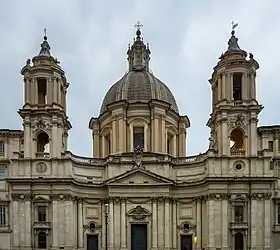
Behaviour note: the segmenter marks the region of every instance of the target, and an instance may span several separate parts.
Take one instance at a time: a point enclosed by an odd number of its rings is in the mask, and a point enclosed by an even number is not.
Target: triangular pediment
[[[50,202],[49,196],[47,195],[40,195],[36,196],[33,200],[34,203],[46,203]]]
[[[105,183],[108,185],[161,185],[159,184],[166,185],[171,185],[175,182],[174,181],[165,177],[159,175],[147,170],[138,168],[137,169],[133,169],[124,173],[120,175],[107,180]]]

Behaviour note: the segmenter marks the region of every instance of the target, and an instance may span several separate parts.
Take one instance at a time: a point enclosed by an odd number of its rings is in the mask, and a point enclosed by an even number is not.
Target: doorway
[[[193,245],[192,242],[192,235],[181,235],[181,250],[192,250]]]
[[[87,235],[87,250],[98,250],[98,235]]]
[[[131,224],[131,250],[147,250],[147,224]]]
[[[242,233],[239,232],[235,234],[235,250],[243,250],[244,248],[244,238]]]

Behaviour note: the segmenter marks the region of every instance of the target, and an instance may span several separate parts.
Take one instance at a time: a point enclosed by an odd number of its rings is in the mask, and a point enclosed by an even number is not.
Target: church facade
[[[109,89],[102,104],[99,116],[90,119],[88,127],[92,130],[93,158],[78,156],[67,150],[68,133],[71,128],[66,111],[68,83],[65,74],[59,63],[50,53],[50,46],[45,35],[39,54],[26,62],[21,71],[24,83],[24,104],[18,112],[23,121],[23,130],[0,129],[0,249],[26,250],[33,249],[142,250],[201,249],[272,250],[280,249],[280,213],[279,172],[280,150],[279,145],[280,125],[258,127],[258,117],[263,108],[256,98],[256,75],[259,65],[253,56],[240,48],[234,30],[228,42],[228,49],[221,55],[210,79],[212,94],[212,112],[207,123],[210,129],[209,148],[205,153],[186,157],[187,131],[190,126],[188,115],[180,115],[176,101],[168,87],[150,72],[150,48],[143,41],[139,26],[133,44],[128,50],[128,72]]]

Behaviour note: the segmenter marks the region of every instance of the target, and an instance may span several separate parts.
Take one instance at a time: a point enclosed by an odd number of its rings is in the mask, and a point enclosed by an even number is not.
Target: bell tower
[[[235,35],[235,28],[238,24],[234,24],[232,29],[231,36],[228,42],[228,50],[219,57],[219,61],[215,67],[211,78],[209,81],[212,88],[212,113],[207,124],[211,129],[211,135],[210,139],[211,143],[210,149],[214,150],[215,155],[224,156],[257,156],[257,130],[258,116],[263,108],[256,99],[256,73],[259,68],[258,64],[251,53],[247,59],[247,52],[241,49],[238,43],[238,39]]]
[[[69,84],[66,79],[64,71],[61,68],[58,60],[53,57],[50,52],[50,46],[48,42],[45,28],[45,35],[41,45],[41,49],[38,55],[32,58],[32,62],[28,59],[25,66],[22,68],[21,73],[24,78],[24,102],[23,106],[18,112],[23,119],[24,135],[24,158],[59,158],[67,149],[68,130],[72,127],[66,115],[66,95]]]

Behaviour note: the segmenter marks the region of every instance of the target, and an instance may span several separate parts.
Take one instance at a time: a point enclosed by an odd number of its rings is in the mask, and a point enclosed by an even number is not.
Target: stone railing
[[[244,150],[231,150],[230,153],[231,156],[245,156],[246,151]]]
[[[34,155],[36,155],[36,158],[49,158],[50,156],[50,154],[45,152],[38,152]]]
[[[181,158],[176,158],[172,160],[172,163],[175,165],[192,164],[193,163],[201,162],[207,158],[207,153],[203,153],[203,154]]]
[[[107,160],[102,159],[94,158],[79,156],[75,155],[70,152],[66,152],[65,157],[69,157],[72,160],[77,163],[88,165],[104,165],[106,161]]]

